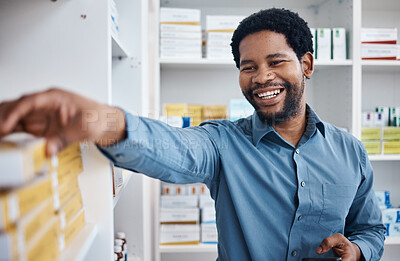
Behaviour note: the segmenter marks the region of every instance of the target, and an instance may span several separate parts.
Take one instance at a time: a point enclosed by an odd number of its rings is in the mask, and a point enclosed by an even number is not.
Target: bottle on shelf
[[[116,240],[118,239],[122,241],[123,242],[122,247],[124,251],[124,260],[127,261],[127,247],[126,234],[123,232],[117,232],[116,235]]]
[[[120,246],[114,246],[114,253],[117,255],[118,259],[116,260],[120,261],[124,260],[124,257],[122,253],[122,247]]]

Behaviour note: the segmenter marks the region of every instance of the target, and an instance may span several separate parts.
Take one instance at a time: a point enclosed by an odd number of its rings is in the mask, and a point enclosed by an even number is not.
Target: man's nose
[[[276,76],[274,72],[268,68],[259,68],[257,72],[252,79],[252,82],[255,84],[265,84],[268,82],[272,81]]]

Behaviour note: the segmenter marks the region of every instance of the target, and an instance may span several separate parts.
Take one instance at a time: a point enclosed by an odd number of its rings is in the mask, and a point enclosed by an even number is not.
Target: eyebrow
[[[275,54],[270,54],[266,56],[266,59],[279,58],[285,58],[289,57],[285,54],[281,53],[273,53]],[[253,60],[244,60],[240,62],[240,66],[241,66],[254,62]]]

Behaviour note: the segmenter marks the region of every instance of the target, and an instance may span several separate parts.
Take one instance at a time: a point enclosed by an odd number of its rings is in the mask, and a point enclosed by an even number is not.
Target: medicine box
[[[175,24],[160,24],[160,31],[163,32],[171,31],[176,32],[195,32],[200,33],[201,31],[201,26],[199,25],[193,25]]]
[[[226,119],[226,116],[227,106],[223,105],[215,105],[211,106],[205,106],[204,109],[204,116],[205,120],[220,119]]]
[[[178,24],[190,24],[199,25],[200,21],[201,11],[198,9],[175,8],[169,8],[163,7],[161,8],[160,9],[160,22],[161,24],[165,23]]]
[[[206,31],[211,32],[232,32],[236,29],[239,24],[245,17],[243,16],[233,16],[229,15],[223,16],[207,15],[206,18]]]
[[[376,198],[377,198],[379,206],[380,205],[390,205],[390,192],[388,191],[375,191]]]
[[[83,207],[83,202],[82,197],[80,191],[77,191],[73,197],[62,207],[60,209],[57,214],[58,214],[60,221],[60,225],[61,229],[65,229],[67,225],[67,224],[71,223],[72,220],[76,215]]]
[[[396,127],[387,127],[383,128],[383,134],[382,139],[385,140],[389,141],[390,140],[400,140],[400,128]]]
[[[208,207],[214,208],[215,203],[213,199],[209,196],[211,195],[200,195],[199,198],[199,207],[202,208],[210,208]]]
[[[68,246],[71,241],[75,236],[81,229],[85,224],[86,223],[85,218],[85,213],[84,209],[81,209],[72,219],[69,223],[67,223],[65,228],[63,231],[65,246]]]
[[[161,208],[160,211],[160,223],[163,224],[198,224],[199,222],[199,209],[197,208]]]
[[[198,207],[198,196],[196,195],[161,195],[160,206],[163,208],[194,208]]]
[[[361,140],[369,140],[367,141],[374,140],[381,140],[381,134],[382,130],[381,128],[369,127],[362,127],[361,134]]]
[[[216,221],[216,215],[215,208],[213,207],[206,207],[201,210],[201,222],[204,223],[215,223]]]
[[[381,141],[362,141],[363,144],[366,150],[369,155],[381,154],[382,153],[381,148]]]
[[[385,223],[400,223],[400,209],[398,208],[390,208],[392,209],[387,209],[382,211],[382,222]]]
[[[331,40],[332,30],[329,28],[318,28],[317,31],[317,54],[316,58],[319,60],[331,60],[332,41]]]
[[[383,154],[400,154],[400,142],[398,141],[387,141],[383,142]]]
[[[217,228],[215,223],[211,223],[207,224],[201,224],[201,242],[210,244],[211,243],[216,244],[218,241],[218,235]]]
[[[361,28],[361,43],[380,44],[396,44],[397,42],[397,28]]]
[[[68,200],[72,198],[75,194],[76,192],[80,191],[79,183],[78,180],[78,176],[74,176],[66,180],[62,185],[58,185],[57,187],[53,189],[53,198],[55,210],[57,211],[66,204]]]
[[[183,244],[198,244],[200,241],[200,225],[160,225],[160,245]]]
[[[364,60],[396,60],[397,58],[397,46],[392,44],[361,44],[361,58]]]
[[[398,223],[394,224],[384,224],[386,227],[386,236],[390,236],[399,237],[400,235],[400,224]]]
[[[346,52],[347,48],[346,43],[346,32],[345,28],[333,28],[332,31],[332,44],[333,42],[332,50],[332,54],[333,60],[345,60],[346,58]]]

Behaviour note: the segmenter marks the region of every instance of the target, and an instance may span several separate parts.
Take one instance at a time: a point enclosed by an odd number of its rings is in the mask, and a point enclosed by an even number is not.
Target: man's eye
[[[271,62],[271,65],[277,65],[285,61],[281,60],[277,60],[279,61],[275,61]]]
[[[254,69],[254,67],[252,66],[248,66],[250,67],[246,67],[242,68],[242,71],[248,71]]]

